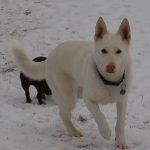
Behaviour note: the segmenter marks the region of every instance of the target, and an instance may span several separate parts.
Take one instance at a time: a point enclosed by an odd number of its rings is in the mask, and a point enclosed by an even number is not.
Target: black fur
[[[41,100],[46,98],[45,95],[45,94],[49,95],[53,94],[51,93],[51,89],[48,86],[46,82],[46,80],[42,80],[40,81],[31,79],[26,76],[21,72],[20,73],[20,77],[22,88],[24,89],[26,98],[26,103],[32,103],[32,101],[30,97],[30,94],[29,89],[30,85],[32,85],[36,88],[37,92],[37,96],[36,96],[38,100],[39,104],[45,104],[45,102]],[[39,56],[41,57],[37,57],[33,59],[33,61],[38,62],[45,61],[46,59],[46,57]]]

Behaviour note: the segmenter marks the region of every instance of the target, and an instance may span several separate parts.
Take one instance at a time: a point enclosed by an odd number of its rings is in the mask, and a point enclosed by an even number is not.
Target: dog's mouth
[[[112,70],[111,71],[107,71],[106,69],[106,73],[110,74],[114,74],[116,72]]]

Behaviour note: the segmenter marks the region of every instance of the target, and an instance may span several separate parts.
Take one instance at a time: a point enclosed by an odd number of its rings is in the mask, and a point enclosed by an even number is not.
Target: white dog
[[[74,108],[78,98],[81,97],[83,98],[86,105],[89,110],[93,115],[96,122],[99,130],[102,136],[106,139],[110,139],[111,131],[104,115],[99,108],[99,104],[106,104],[116,102],[117,112],[117,121],[115,129],[116,135],[116,145],[121,149],[125,149],[127,148],[124,131],[125,125],[125,118],[128,95],[131,79],[131,72],[130,53],[129,48],[131,37],[130,28],[128,20],[125,18],[122,22],[116,34],[109,33],[105,24],[105,23],[101,17],[97,20],[95,32],[94,42],[76,41],[71,41],[65,42],[59,45],[51,52],[49,56],[45,62],[34,63],[28,57],[24,51],[16,48],[13,49],[13,53],[15,56],[21,69],[21,71],[31,78],[40,80],[45,78],[48,84],[51,89],[56,102],[59,106],[60,110],[60,115],[70,135],[78,137],[83,135],[76,129],[71,121],[71,113]]]

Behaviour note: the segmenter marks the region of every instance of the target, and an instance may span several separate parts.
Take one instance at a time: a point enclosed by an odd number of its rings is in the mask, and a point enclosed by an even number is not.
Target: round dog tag
[[[123,95],[127,92],[126,91],[125,89],[121,89],[120,92],[121,95]]]

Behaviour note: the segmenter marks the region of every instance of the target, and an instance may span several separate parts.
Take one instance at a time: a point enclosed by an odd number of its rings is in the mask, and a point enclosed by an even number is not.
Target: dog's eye
[[[122,52],[119,48],[116,52],[116,54],[121,54]]]
[[[108,53],[106,49],[102,49],[101,51],[103,54],[107,54]]]

